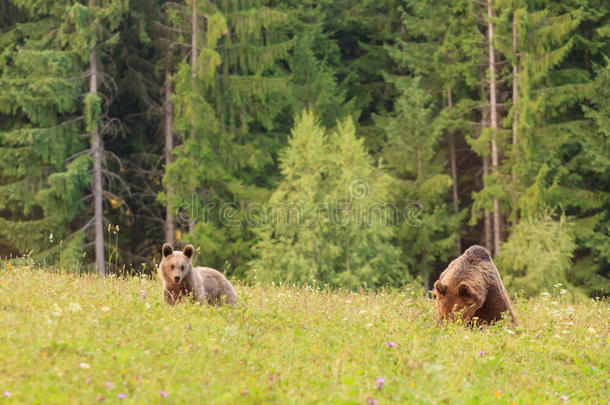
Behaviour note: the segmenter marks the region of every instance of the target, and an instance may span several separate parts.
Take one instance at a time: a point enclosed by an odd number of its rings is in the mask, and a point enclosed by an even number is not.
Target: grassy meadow
[[[421,296],[421,291],[407,287],[399,291],[358,293],[273,285],[236,286],[241,302],[235,307],[204,307],[188,303],[168,308],[161,299],[159,281],[145,277],[119,278],[61,274],[37,270],[24,263],[0,262],[0,403],[106,403],[171,404],[194,403],[227,404],[241,403],[424,404],[510,404],[609,403],[610,339],[610,309],[607,301],[577,299],[559,291],[530,300],[518,299],[514,307],[521,323],[518,331],[509,322],[476,331],[456,324],[438,327],[435,321],[435,302]]]

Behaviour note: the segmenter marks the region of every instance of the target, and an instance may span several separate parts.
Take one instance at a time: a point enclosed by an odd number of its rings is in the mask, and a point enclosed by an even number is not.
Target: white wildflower
[[[55,302],[53,310],[52,315],[57,316],[59,316],[58,317],[62,315],[62,311],[58,304],[56,303]]]

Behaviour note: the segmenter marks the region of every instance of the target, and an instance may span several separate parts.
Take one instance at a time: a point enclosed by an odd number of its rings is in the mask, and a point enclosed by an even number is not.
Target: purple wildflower
[[[380,390],[383,388],[383,384],[385,383],[385,379],[383,378],[378,378],[376,381],[377,385],[377,389]]]
[[[109,388],[109,389],[114,387],[112,383],[108,381],[105,384],[106,387]]]
[[[144,298],[147,296],[146,292],[144,292],[140,295]]]
[[[117,394],[117,398],[122,399],[126,398],[126,394],[122,393],[118,393],[120,394]]]
[[[167,397],[168,395],[168,393],[166,391],[162,390],[159,392],[162,397]]]
[[[367,400],[367,404],[370,405],[377,405],[377,401],[372,397],[368,397]]]
[[[568,401],[567,400],[567,396],[566,395],[562,395],[561,397],[561,401],[564,402]]]
[[[386,346],[391,348],[395,348],[397,345],[396,343],[392,341],[389,341],[385,343]]]
[[[6,391],[2,394],[6,397],[12,397],[12,394],[10,392]]]
[[[479,351],[478,354],[478,356],[483,356],[486,354],[482,351]]]

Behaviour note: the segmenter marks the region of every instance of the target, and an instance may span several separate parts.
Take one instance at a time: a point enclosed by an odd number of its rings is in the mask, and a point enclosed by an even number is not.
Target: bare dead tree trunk
[[[487,249],[491,251],[493,250],[492,241],[492,227],[491,216],[489,210],[485,208],[484,211],[484,244]],[[482,159],[483,168],[483,186],[486,187],[486,179],[490,172],[489,167],[489,156],[485,155]],[[488,125],[488,108],[482,108],[481,127],[481,132],[483,132]],[[485,76],[482,72],[481,85],[481,100],[487,100],[487,94],[485,86]]]
[[[513,96],[513,119],[512,124],[513,168],[511,175],[513,183],[516,183],[516,176],[515,163],[518,156],[518,139],[517,126],[519,113],[518,108],[519,89],[518,54],[518,28],[515,14],[513,14],[512,31],[513,65],[513,90],[512,88]]]
[[[493,235],[491,214],[487,207],[484,211],[484,232],[485,246],[489,251],[493,251],[493,240],[492,235]],[[483,173],[484,177],[488,176],[490,172],[489,156],[483,156]]]
[[[106,275],[104,251],[103,216],[103,206],[102,169],[103,147],[101,138],[97,124],[91,134],[91,144],[93,163],[93,167],[92,188],[94,200],[94,238],[95,260],[97,270],[102,276]],[[90,46],[90,93],[97,94],[97,80],[98,76],[96,54],[95,43]]]
[[[197,19],[196,0],[192,0],[191,33],[191,61],[192,77],[193,86],[194,88],[197,74],[197,61],[198,57],[197,38]],[[192,233],[196,220],[196,218],[189,218],[189,233]],[[195,118],[193,115],[192,120],[192,136],[195,137]],[[193,211],[193,207],[191,207],[191,214]]]
[[[191,46],[192,49],[191,58],[192,75],[193,81],[196,77],[196,64],[198,56],[198,51],[196,38],[197,36],[197,17],[196,4],[196,0],[192,0],[192,19],[191,23],[192,27]]]
[[[512,139],[511,180],[512,186],[510,192],[512,201],[513,223],[517,222],[516,208],[518,199],[517,190],[517,163],[519,158],[518,135],[519,103],[519,66],[518,43],[518,27],[516,15],[516,10],[513,10],[512,33],[512,40],[513,60],[512,64],[513,76],[512,97],[513,101],[512,122]]]
[[[451,169],[452,185],[453,205],[455,214],[458,214],[459,210],[458,191],[458,179],[457,172],[456,155],[454,134],[452,130],[449,133],[449,143],[450,163]],[[448,102],[448,107],[452,109],[452,91],[449,86],[447,90]],[[461,240],[459,234],[456,240],[456,244],[457,254],[461,254]]]
[[[172,87],[170,67],[170,60],[171,54],[168,45],[168,53],[165,68],[164,104],[165,124],[165,151],[166,171],[172,162],[173,154],[173,107],[171,98],[172,92]],[[165,230],[165,242],[174,245],[174,230],[175,216],[172,210],[169,202],[172,193],[169,186],[166,186],[166,207]]]
[[[493,44],[494,38],[494,28],[492,19],[493,15],[491,5],[491,0],[487,0],[488,32],[489,62],[489,79],[490,101],[490,122],[492,130],[491,153],[492,166],[495,173],[497,173],[499,164],[497,143],[496,141],[498,125],[497,110],[496,83],[495,52]],[[493,198],[493,223],[494,245],[494,254],[498,254],[500,250],[501,235],[500,234],[500,221],[499,202],[497,198]]]

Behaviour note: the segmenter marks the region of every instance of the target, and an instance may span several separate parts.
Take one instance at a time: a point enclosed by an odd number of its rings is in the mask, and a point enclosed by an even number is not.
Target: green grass
[[[459,403],[502,404],[561,403],[563,395],[566,403],[604,403],[608,400],[610,356],[609,302],[575,299],[566,294],[517,301],[515,308],[521,323],[519,332],[508,323],[476,331],[456,324],[438,328],[435,321],[435,303],[411,289],[384,293],[352,293],[266,285],[236,286],[241,302],[234,308],[183,304],[171,308],[162,302],[159,281],[146,278],[105,278],[56,274],[0,262],[0,403],[97,403],[214,403],[315,403],[366,404],[368,400],[380,403]],[[377,378],[385,378],[382,389],[377,389]],[[395,342],[397,347],[388,347],[385,342]]]

